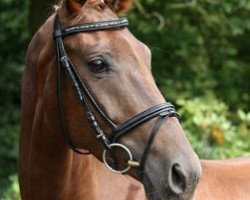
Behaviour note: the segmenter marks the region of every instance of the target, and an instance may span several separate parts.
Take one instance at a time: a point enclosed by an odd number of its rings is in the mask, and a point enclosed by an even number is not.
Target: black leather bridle
[[[110,120],[108,116],[104,113],[92,95],[91,92],[81,77],[68,56],[65,50],[63,42],[63,38],[69,35],[79,33],[111,29],[114,30],[126,27],[129,25],[127,18],[121,18],[113,20],[81,24],[63,28],[61,28],[58,14],[56,14],[54,22],[54,36],[57,64],[57,98],[58,114],[63,135],[70,148],[77,153],[82,154],[87,154],[77,148],[72,141],[65,124],[62,105],[61,92],[61,69],[63,69],[67,77],[70,81],[77,97],[86,114],[87,119],[95,134],[96,138],[100,140],[105,148],[103,154],[103,161],[110,170],[117,173],[125,173],[132,167],[139,167],[141,171],[143,175],[145,163],[155,137],[162,124],[167,117],[179,117],[175,110],[174,106],[170,103],[163,103],[152,107],[140,113],[121,124],[117,125]],[[158,117],[149,138],[145,149],[141,157],[140,161],[134,161],[131,151],[125,146],[117,142],[120,137],[128,133],[137,127],[156,117]],[[129,155],[128,166],[123,170],[118,170],[107,162],[106,156],[106,152],[111,150],[113,147],[120,148],[124,150]],[[109,139],[99,125],[94,115],[93,108],[112,129],[111,135]]]

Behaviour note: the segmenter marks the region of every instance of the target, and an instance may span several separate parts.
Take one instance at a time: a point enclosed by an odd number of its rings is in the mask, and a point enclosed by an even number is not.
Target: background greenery
[[[195,150],[201,158],[225,158],[248,155],[250,154],[250,114],[249,110],[250,102],[250,0],[229,0],[225,1],[211,0],[195,0],[191,1],[183,0],[136,0],[135,5],[129,16],[131,20],[130,29],[139,39],[148,44],[152,51],[153,57],[153,71],[158,85],[167,99],[175,103],[182,118],[183,126]],[[17,178],[16,174],[18,149],[19,118],[20,98],[20,88],[21,76],[24,65],[26,48],[32,32],[44,17],[48,12],[49,8],[41,13],[30,8],[39,7],[38,3],[48,7],[50,1],[22,0],[0,0],[0,7],[0,100],[0,200],[14,200],[19,199]]]

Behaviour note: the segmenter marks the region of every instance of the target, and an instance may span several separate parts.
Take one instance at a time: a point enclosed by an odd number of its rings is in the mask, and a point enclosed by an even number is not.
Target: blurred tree
[[[0,198],[3,191],[12,180],[8,178],[12,174],[16,173],[17,169],[18,139],[19,125],[20,80],[23,68],[24,58],[28,35],[27,28],[27,18],[28,9],[26,0],[19,1],[11,0],[5,0],[0,2],[0,47],[0,98],[0,111],[1,115],[0,120]]]
[[[250,58],[249,53],[250,24],[249,20],[250,14],[250,0],[238,1],[233,0],[225,1],[216,1],[210,0],[194,1],[177,1],[147,0],[143,1],[135,0],[136,6],[133,13],[130,16],[132,25],[137,35],[141,40],[146,42],[152,48],[153,56],[154,71],[158,82],[163,91],[167,90],[167,95],[169,99],[174,100],[178,98],[191,98],[194,96],[203,96],[212,93],[216,97],[228,104],[230,108],[235,110],[239,106],[245,109],[249,109],[250,95],[249,96],[250,80],[248,77],[250,72],[249,62]]]
[[[52,12],[52,6],[55,4],[56,0],[48,0],[44,1],[38,0],[29,0],[30,4],[29,21],[29,29],[32,36],[37,30],[44,22]]]

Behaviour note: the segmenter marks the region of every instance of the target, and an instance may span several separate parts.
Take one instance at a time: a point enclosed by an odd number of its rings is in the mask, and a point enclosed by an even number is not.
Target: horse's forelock
[[[55,4],[52,6],[54,12],[58,11],[58,8],[59,10],[62,6],[64,2],[64,0],[61,0],[59,1]]]
[[[132,6],[133,2],[133,0],[103,0],[103,2],[107,4],[114,12],[119,13],[124,12],[122,13],[129,11]],[[64,3],[69,3],[68,5],[73,2],[79,3],[87,1],[89,0],[60,0],[53,6],[53,10],[56,12],[59,8],[61,8]],[[85,3],[81,3],[83,4]]]

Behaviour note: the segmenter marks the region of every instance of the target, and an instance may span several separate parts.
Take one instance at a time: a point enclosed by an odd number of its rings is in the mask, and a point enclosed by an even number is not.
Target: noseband
[[[81,106],[86,114],[89,125],[91,126],[95,134],[96,138],[100,140],[105,148],[103,152],[103,160],[106,166],[112,171],[116,173],[125,173],[130,170],[131,167],[139,167],[142,175],[143,173],[146,160],[154,140],[155,136],[166,118],[171,117],[179,117],[175,110],[174,106],[170,103],[163,103],[152,107],[140,113],[121,124],[117,125],[110,120],[108,116],[104,113],[92,95],[83,78],[81,77],[68,56],[65,50],[63,42],[63,38],[69,35],[86,32],[90,32],[102,30],[108,30],[110,29],[115,30],[123,28],[128,26],[128,20],[125,18],[121,18],[114,20],[88,23],[62,28],[61,27],[59,17],[57,14],[54,21],[54,36],[57,64],[57,98],[58,114],[63,135],[70,148],[75,152],[81,154],[87,154],[79,150],[72,141],[66,127],[63,112],[61,93],[61,67],[63,70],[67,77],[70,81]],[[156,123],[153,127],[145,148],[142,154],[140,161],[134,161],[131,151],[125,146],[117,142],[120,137],[130,132],[137,127],[156,117],[157,117]],[[128,165],[124,170],[118,170],[107,162],[106,153],[115,147],[116,148],[120,148],[128,154],[129,159],[127,163]],[[109,139],[99,125],[94,115],[93,108],[112,129],[111,135]],[[114,155],[112,159],[116,160]]]

